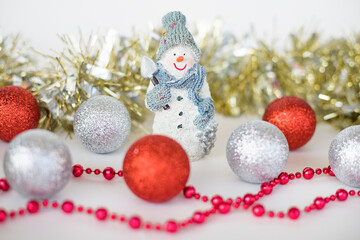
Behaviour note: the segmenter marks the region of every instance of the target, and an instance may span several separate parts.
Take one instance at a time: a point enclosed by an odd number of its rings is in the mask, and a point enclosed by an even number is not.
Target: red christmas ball
[[[123,166],[124,179],[127,185],[133,193],[142,199],[151,202],[162,202],[171,199],[183,190],[189,177],[190,170],[190,166],[188,157],[182,146],[172,139],[165,136],[157,135],[150,135],[142,138],[135,142],[128,150],[124,159]]]
[[[313,135],[315,131],[316,125],[316,117],[314,112],[310,105],[302,99],[296,97],[290,96],[286,96],[281,98],[277,99],[268,105],[263,116],[263,120],[271,123],[278,127],[282,131],[286,138],[288,142],[290,150],[296,149],[306,144],[310,140]]]
[[[33,95],[27,90],[23,88],[16,86],[8,86],[0,88],[0,139],[8,142],[12,140],[16,135],[26,130],[32,129],[37,127],[39,123],[40,115],[40,109],[37,101]]]

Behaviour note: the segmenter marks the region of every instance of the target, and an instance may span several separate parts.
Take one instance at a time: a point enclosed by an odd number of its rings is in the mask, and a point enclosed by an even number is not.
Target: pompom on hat
[[[157,53],[157,61],[159,61],[164,52],[165,52],[170,48],[175,45],[180,44],[188,46],[192,49],[195,55],[195,61],[197,62],[200,60],[201,52],[197,46],[191,34],[186,27],[186,17],[179,11],[173,11],[175,12],[170,12],[165,15],[162,19],[162,23],[165,30],[162,37],[161,36],[159,47]]]

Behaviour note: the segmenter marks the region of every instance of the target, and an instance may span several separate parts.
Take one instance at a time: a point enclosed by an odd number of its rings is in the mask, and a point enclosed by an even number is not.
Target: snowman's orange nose
[[[184,58],[183,56],[179,56],[176,60],[177,62],[181,62],[185,59]]]

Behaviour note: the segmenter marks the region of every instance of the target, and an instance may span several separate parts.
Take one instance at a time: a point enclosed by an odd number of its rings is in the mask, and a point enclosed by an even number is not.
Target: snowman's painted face
[[[192,68],[195,62],[195,56],[193,52],[190,47],[183,45],[175,45],[167,50],[162,56],[160,60],[160,62],[163,66],[169,73],[177,78],[184,76],[187,71]]]

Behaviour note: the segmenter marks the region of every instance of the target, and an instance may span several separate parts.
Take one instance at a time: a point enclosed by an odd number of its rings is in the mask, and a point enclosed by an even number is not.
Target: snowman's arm
[[[145,99],[145,104],[148,109],[154,112],[155,111],[161,111],[169,102],[171,98],[170,88],[169,87],[164,85],[158,84],[155,86],[151,83],[150,82]]]
[[[152,82],[150,81],[149,80],[149,85],[147,91],[146,95],[147,94],[150,92],[148,91],[151,91],[154,87],[154,86]],[[150,109],[147,102],[147,98],[145,98],[145,104],[146,108]]]
[[[199,94],[200,97],[204,99],[204,98],[211,97],[211,92],[210,94],[209,86],[205,77],[204,82],[202,88]]]

